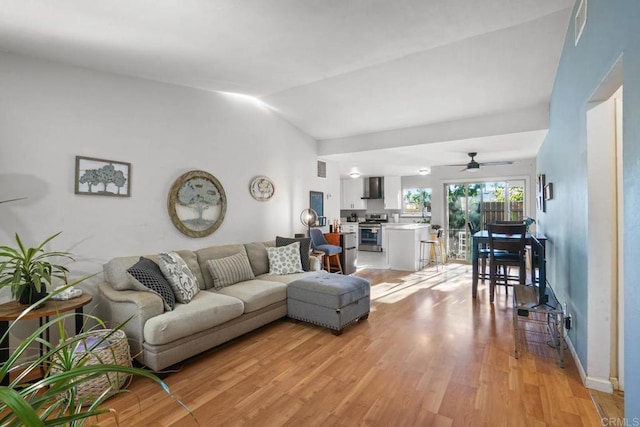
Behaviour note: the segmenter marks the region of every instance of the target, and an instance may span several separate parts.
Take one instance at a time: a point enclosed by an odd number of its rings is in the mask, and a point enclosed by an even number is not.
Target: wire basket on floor
[[[106,364],[132,367],[132,362],[128,340],[123,330],[102,329],[88,332],[83,334],[84,338],[76,344],[73,359],[73,366],[80,364],[84,366]],[[119,372],[110,372],[82,382],[76,386],[76,402],[84,406],[90,405],[105,392],[115,392],[127,386],[131,375]],[[51,374],[62,372],[63,368],[57,363],[52,363]]]

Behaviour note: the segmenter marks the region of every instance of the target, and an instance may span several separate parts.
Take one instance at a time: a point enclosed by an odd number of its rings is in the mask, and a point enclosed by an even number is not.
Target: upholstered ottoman
[[[338,274],[317,274],[293,281],[287,285],[287,306],[288,316],[294,319],[303,321],[329,328],[336,335],[341,334],[344,328],[360,319],[367,319],[370,309],[370,284],[368,280],[357,277]]]

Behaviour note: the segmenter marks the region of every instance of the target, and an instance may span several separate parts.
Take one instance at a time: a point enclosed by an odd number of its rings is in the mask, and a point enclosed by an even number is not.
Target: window
[[[429,217],[431,216],[431,188],[412,188],[410,189],[403,189],[403,193],[402,214],[406,216]]]
[[[524,180],[513,180],[509,181],[485,182],[445,184],[445,194],[447,194],[447,219],[446,242],[449,259],[470,260],[471,258],[467,223],[471,223],[476,230],[483,230],[488,223],[504,220],[514,221],[523,219],[525,215],[525,191],[526,184]]]

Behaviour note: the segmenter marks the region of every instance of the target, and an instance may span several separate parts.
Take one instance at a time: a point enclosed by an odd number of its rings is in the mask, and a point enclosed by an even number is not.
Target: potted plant
[[[74,260],[68,252],[48,252],[43,249],[49,242],[60,234],[60,232],[49,237],[36,247],[26,248],[16,232],[15,239],[18,247],[0,246],[0,287],[11,287],[11,292],[14,299],[19,300],[21,304],[30,305],[46,296],[47,292],[46,284],[51,284],[52,279],[57,278],[66,281],[67,268],[62,265],[51,263],[50,259],[59,257]]]
[[[529,232],[532,225],[536,223],[536,221],[535,219],[530,217],[526,217],[523,221],[526,227],[526,231]]]
[[[106,406],[105,401],[113,396],[127,391],[117,380],[118,376],[131,376],[147,378],[157,384],[181,407],[193,417],[192,413],[184,403],[171,393],[167,385],[154,373],[149,370],[113,362],[118,358],[105,357],[96,361],[78,354],[78,348],[98,348],[119,330],[120,332],[122,325],[102,335],[96,343],[94,332],[106,327],[102,320],[89,314],[63,313],[39,326],[32,334],[22,340],[6,362],[0,365],[0,379],[13,374],[7,386],[0,386],[0,426],[65,426],[72,427],[96,424],[96,416],[113,416],[118,423],[118,415],[116,411]],[[86,326],[90,320],[97,325],[75,336],[66,336],[64,325],[67,321],[76,321],[77,315],[84,316]],[[81,396],[81,391],[88,383],[105,378],[114,385],[87,400]],[[33,360],[24,361],[27,349],[36,345],[42,345],[40,357]],[[57,344],[46,339],[46,329],[57,326],[61,339]],[[6,338],[18,322],[13,322],[0,339]],[[61,292],[85,279],[85,278],[54,291],[53,294]],[[20,317],[26,316],[35,306],[30,306],[23,311]],[[38,376],[42,365],[46,368],[43,377]],[[37,375],[38,379],[28,380]],[[48,295],[45,300],[54,296]]]

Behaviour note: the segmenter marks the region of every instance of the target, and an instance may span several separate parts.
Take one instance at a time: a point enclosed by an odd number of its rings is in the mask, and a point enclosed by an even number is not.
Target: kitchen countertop
[[[385,229],[404,230],[414,230],[424,228],[431,227],[431,225],[426,223],[388,223],[383,225]]]

